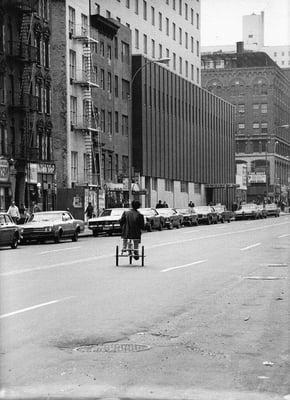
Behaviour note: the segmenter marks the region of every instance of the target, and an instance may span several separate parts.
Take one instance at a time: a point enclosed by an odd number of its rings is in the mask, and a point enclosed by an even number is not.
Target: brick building
[[[48,0],[25,0],[19,1],[7,0],[1,1],[0,37],[0,110],[1,152],[0,205],[1,209],[6,209],[11,198],[15,199],[17,204],[25,203],[27,207],[31,206],[32,201],[37,201],[44,210],[52,209],[54,205],[54,181],[55,165],[53,159],[52,149],[51,92],[50,55],[50,6]]]
[[[242,42],[240,43],[236,53],[210,53],[202,55],[202,86],[211,92],[232,103],[236,106],[236,163],[246,163],[248,174],[248,187],[247,192],[248,200],[260,199],[260,201],[267,196],[272,200],[287,199],[287,192],[289,188],[290,156],[290,134],[289,130],[290,110],[290,83],[285,72],[264,52],[247,52],[243,50]]]
[[[88,2],[52,0],[52,53],[54,84],[53,94],[54,144],[54,151],[57,161],[58,207],[71,207],[75,215],[81,216],[88,201],[92,201],[93,205],[98,209],[106,206],[121,205],[128,196],[123,190],[123,175],[128,175],[128,124],[129,116],[128,97],[131,72],[131,33],[129,28],[121,25],[118,21],[91,13]],[[75,204],[75,197],[82,199]]]
[[[152,206],[160,199],[167,202],[172,207],[186,207],[191,199],[196,205],[221,202],[230,206],[234,198],[235,183],[234,136],[234,107],[227,102],[161,66],[151,62],[144,57],[135,55],[132,62],[133,72],[137,72],[133,85],[133,120],[132,124],[133,158],[134,170],[140,174],[140,187],[146,190],[146,195],[142,197],[144,206]]]

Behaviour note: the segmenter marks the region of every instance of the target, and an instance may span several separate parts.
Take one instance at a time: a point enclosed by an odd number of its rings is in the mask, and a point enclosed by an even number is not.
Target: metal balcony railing
[[[98,87],[96,73],[92,70],[87,71],[82,69],[81,70],[77,70],[73,72],[72,73],[72,78],[71,76],[72,83],[82,85],[92,85]]]
[[[38,98],[39,97],[29,94],[18,93],[20,92],[12,94],[10,92],[10,97],[8,97],[8,106],[11,110],[16,111],[31,111],[33,112],[38,110]]]
[[[9,57],[16,59],[18,61],[34,63],[37,61],[37,48],[28,44],[24,43],[20,41],[9,41],[6,43],[5,50],[5,54]]]

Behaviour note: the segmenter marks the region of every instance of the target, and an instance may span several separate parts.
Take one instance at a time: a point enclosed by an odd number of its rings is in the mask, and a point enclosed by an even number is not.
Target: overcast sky
[[[264,19],[265,30],[264,39],[265,45],[290,45],[290,0],[201,0],[201,46],[214,45],[230,45],[242,40],[242,15],[251,15],[254,11],[257,15],[263,10],[265,14],[265,21]]]

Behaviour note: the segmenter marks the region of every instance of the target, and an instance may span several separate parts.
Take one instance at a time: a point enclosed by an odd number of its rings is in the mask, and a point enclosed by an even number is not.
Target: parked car
[[[183,219],[183,220],[182,224],[185,226],[190,226],[194,225],[197,226],[198,224],[197,214],[194,212],[192,208],[174,208],[174,210],[178,213],[182,215]]]
[[[264,205],[262,204],[258,205],[257,204],[258,212],[259,212],[258,217],[261,218],[267,218],[267,214],[268,214],[266,209]]]
[[[130,208],[113,208],[109,209],[104,209],[99,217],[90,218],[88,222],[88,227],[92,232],[94,237],[96,237],[101,233],[105,233],[110,236],[114,233],[121,233],[120,220],[124,211],[128,211]]]
[[[176,211],[172,208],[159,208],[156,210],[164,219],[164,226],[168,228],[168,229],[172,229],[173,227],[180,228],[183,222],[183,216]]]
[[[158,213],[155,208],[139,208],[138,210],[144,217],[145,225],[145,229],[148,231],[152,231],[152,229],[157,229],[161,231],[164,225],[164,217],[159,214]]]
[[[216,224],[217,224],[218,220],[218,215],[217,213],[212,206],[197,206],[195,207],[194,208],[194,212],[195,211],[197,215],[198,223],[205,223],[209,225],[213,223]]]
[[[16,249],[20,240],[22,236],[22,228],[18,225],[15,224],[11,217],[6,213],[2,213],[1,211],[0,216],[0,246],[9,246],[13,249]]]
[[[44,242],[48,240],[52,240],[56,243],[59,243],[61,239],[65,239],[69,238],[73,241],[77,241],[80,232],[84,231],[84,220],[75,219],[69,211],[45,211],[43,212],[32,213],[27,223],[20,225],[23,229],[22,238],[22,242],[32,241],[35,240],[40,242]]]
[[[218,205],[214,205],[213,207],[218,216],[218,222],[224,223],[226,220],[229,224],[230,223],[234,216],[233,212],[229,210],[227,210],[225,205],[217,204]]]
[[[272,216],[279,217],[280,215],[280,208],[274,203],[270,203],[272,204],[267,204],[265,205],[265,209],[267,213],[267,216]]]
[[[261,214],[259,210],[257,205],[254,203],[250,203],[246,204],[242,204],[236,212],[235,210],[235,218],[236,220],[243,219],[258,219]]]

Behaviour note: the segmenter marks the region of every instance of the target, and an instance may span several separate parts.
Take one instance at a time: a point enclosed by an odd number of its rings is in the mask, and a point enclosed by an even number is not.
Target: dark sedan
[[[197,214],[190,208],[175,208],[175,211],[183,216],[183,220],[182,224],[185,226],[190,226],[194,225],[197,226],[198,224]]]
[[[77,241],[79,233],[84,230],[84,221],[75,219],[69,211],[49,211],[45,212],[38,212],[31,215],[27,223],[20,225],[23,230],[22,239],[23,243],[35,240],[42,243],[48,240],[52,240],[56,243],[59,243],[61,239],[67,239],[69,238],[73,241]]]
[[[107,209],[103,210],[100,216],[89,219],[88,223],[88,227],[92,232],[94,237],[97,237],[100,233],[104,233],[110,236],[114,233],[121,233],[120,220],[124,211],[128,211],[130,208],[113,208],[111,209]]]
[[[162,230],[164,223],[164,218],[153,208],[139,208],[138,211],[144,216],[145,224],[145,229],[148,231],[152,231],[153,229],[157,229],[160,231]]]
[[[225,205],[222,205],[218,204],[214,206],[213,207],[216,212],[217,212],[218,218],[218,222],[225,223],[223,222],[227,222],[230,223],[232,218],[234,217],[234,215],[232,211],[227,210]]]
[[[215,223],[213,224],[217,224],[218,220],[218,215],[217,213],[212,206],[198,206],[194,207],[194,210],[197,215],[198,223],[205,223],[209,225]]]
[[[164,219],[164,226],[168,228],[168,229],[172,229],[174,227],[179,228],[181,227],[183,222],[183,218],[182,215],[177,212],[172,208],[158,208],[157,211]]]
[[[13,249],[16,249],[21,238],[22,233],[22,229],[20,226],[16,225],[12,219],[8,214],[4,213],[0,213],[0,246],[9,246]]]

